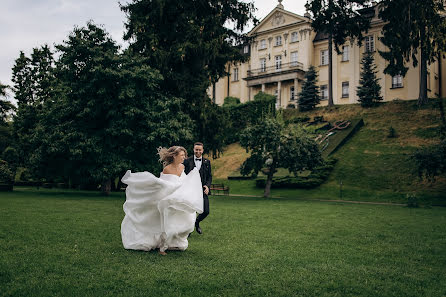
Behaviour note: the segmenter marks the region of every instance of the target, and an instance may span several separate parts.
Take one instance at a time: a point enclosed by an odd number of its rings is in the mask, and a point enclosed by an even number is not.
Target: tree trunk
[[[423,27],[420,31],[420,41],[421,49],[420,70],[420,82],[419,89],[418,106],[421,106],[427,103],[428,100],[427,95],[427,62],[425,50],[425,31]]]
[[[112,180],[108,179],[104,181],[103,181],[101,185],[101,191],[102,195],[108,196],[110,194],[111,188],[111,181]]]
[[[332,75],[333,71],[332,72],[333,64],[332,44],[332,33],[330,28],[330,30],[328,40],[328,53],[329,57],[328,74],[328,106],[334,106],[333,97],[333,79]],[[330,0],[329,3],[330,10],[331,12],[332,0]]]
[[[333,82],[332,72],[333,65],[332,44],[332,36],[330,32],[329,39],[329,43],[328,48],[329,56],[328,75],[328,106],[334,106],[333,97],[333,86],[332,88]]]
[[[275,163],[274,160],[269,169],[269,171],[267,176],[266,187],[265,185],[264,196],[265,198],[270,196],[271,187],[274,173],[275,169]]]

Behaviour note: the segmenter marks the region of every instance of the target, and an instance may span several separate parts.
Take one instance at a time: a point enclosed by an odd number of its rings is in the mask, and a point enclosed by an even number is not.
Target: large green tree
[[[312,27],[318,32],[328,35],[328,54],[329,58],[328,67],[328,75],[329,79],[328,86],[328,105],[333,107],[333,81],[332,77],[333,57],[333,44],[337,53],[341,53],[340,47],[348,40],[352,43],[356,40],[358,44],[361,44],[362,35],[364,31],[367,31],[370,25],[370,19],[359,11],[359,9],[365,7],[369,0],[308,0],[306,6],[311,13],[313,18]]]
[[[130,41],[130,47],[134,52],[146,57],[149,65],[160,72],[164,78],[161,87],[166,92],[185,99],[183,110],[188,113],[196,123],[195,137],[216,145],[221,142],[217,139],[210,139],[208,134],[209,124],[217,125],[221,123],[207,123],[206,113],[215,113],[215,107],[210,104],[206,91],[210,85],[221,77],[227,74],[225,66],[230,61],[241,61],[245,59],[237,46],[245,42],[247,38],[242,32],[253,18],[254,4],[238,0],[192,0],[188,1],[166,0],[133,0],[120,7],[127,15],[126,30],[124,38]],[[224,26],[229,23],[233,25]],[[206,121],[206,125],[201,124]]]
[[[244,175],[252,174],[257,175],[260,170],[266,167],[267,179],[263,197],[269,197],[273,176],[279,167],[286,168],[291,172],[296,174],[300,171],[313,168],[322,163],[321,153],[318,146],[312,137],[301,127],[286,126],[278,115],[277,117],[267,117],[260,121],[255,125],[250,126],[241,133],[240,140],[240,144],[252,155],[242,164],[241,173]]]
[[[380,2],[381,9],[379,15],[381,19],[385,22],[383,29],[383,36],[380,40],[389,50],[379,52],[382,57],[388,62],[384,72],[393,76],[397,75],[401,75],[405,76],[408,70],[407,64],[411,61],[413,66],[420,65],[420,80],[418,102],[419,106],[427,103],[427,65],[433,62],[446,51],[446,35],[445,0],[384,0]]]

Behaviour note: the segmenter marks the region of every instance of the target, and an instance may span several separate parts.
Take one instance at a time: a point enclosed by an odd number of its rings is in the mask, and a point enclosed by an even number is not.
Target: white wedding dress
[[[123,206],[125,216],[121,225],[121,233],[124,249],[141,250],[147,251],[158,248],[162,251],[169,249],[184,250],[188,247],[188,235],[193,231],[196,218],[196,212],[203,213],[203,194],[200,173],[195,167],[188,175],[182,172],[181,176],[161,173],[160,179],[148,172],[141,172],[133,173],[129,170],[122,178],[122,182],[128,185],[126,189],[126,201]]]

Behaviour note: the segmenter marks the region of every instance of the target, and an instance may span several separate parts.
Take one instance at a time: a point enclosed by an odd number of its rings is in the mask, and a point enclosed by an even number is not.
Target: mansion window
[[[342,82],[342,98],[348,98],[349,96],[349,82]]]
[[[375,51],[375,47],[374,36],[372,35],[370,35],[365,37],[365,51],[368,52],[373,52]]]
[[[290,89],[290,99],[291,101],[295,100],[295,90],[294,86],[291,86]]]
[[[243,51],[244,54],[248,54],[249,52],[249,45],[245,45]]]
[[[275,45],[278,46],[282,45],[282,36],[276,36],[275,39]]]
[[[343,49],[342,54],[342,61],[349,61],[349,55],[350,47],[348,46],[343,46],[342,51]]]
[[[275,68],[276,70],[280,70],[281,69],[282,57],[280,54],[279,56],[275,56]]]
[[[321,50],[320,53],[320,65],[328,65],[328,50]]]
[[[266,49],[266,39],[262,39],[261,41],[260,39],[260,49]]]
[[[291,56],[290,58],[291,62],[291,66],[297,66],[298,62],[298,53],[296,50],[295,52],[291,52]]]
[[[291,35],[291,42],[297,42],[298,40],[298,32],[292,32]]]
[[[328,85],[322,85],[321,87],[320,85],[321,99],[322,100],[327,100],[328,98]]]
[[[238,68],[234,68],[233,71],[233,81],[238,81],[239,79],[239,77]]]
[[[402,88],[403,86],[403,79],[402,75],[397,75],[392,77],[392,88]]]
[[[261,72],[265,72],[266,70],[266,58],[262,58],[261,60],[260,58],[260,70]]]

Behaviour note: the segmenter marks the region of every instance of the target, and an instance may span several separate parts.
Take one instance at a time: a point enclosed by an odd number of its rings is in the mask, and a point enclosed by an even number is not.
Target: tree
[[[202,118],[202,114],[209,111],[203,109],[211,106],[206,92],[209,86],[223,76],[227,75],[226,66],[227,62],[245,61],[244,57],[237,46],[247,41],[246,35],[241,33],[253,18],[254,4],[236,0],[219,1],[215,0],[195,0],[187,1],[165,0],[133,0],[120,8],[127,14],[126,31],[123,39],[131,41],[130,47],[133,51],[147,58],[148,64],[153,68],[159,70],[164,79],[160,84],[165,93],[185,99],[183,110],[188,113],[194,121],[199,122]],[[196,125],[195,137],[202,140],[207,134],[202,125]],[[224,25],[229,22],[233,24],[232,29]]]
[[[319,87],[317,85],[317,79],[318,75],[314,66],[310,66],[305,75],[305,81],[302,87],[302,91],[299,94],[299,111],[306,111],[314,109],[315,106],[320,103]]]
[[[379,83],[379,78],[376,77],[376,65],[374,64],[374,60],[373,53],[367,51],[364,55],[361,61],[362,67],[362,72],[361,70],[359,85],[357,89],[357,94],[359,98],[359,101],[363,107],[370,107],[376,105],[378,102],[383,100],[381,93],[381,87]]]
[[[7,121],[7,119],[10,113],[15,110],[15,106],[7,99],[7,91],[8,86],[0,83],[0,126],[5,125]]]
[[[18,108],[13,120],[13,132],[16,149],[19,153],[20,157],[20,164],[25,167],[29,167],[29,157],[36,148],[38,139],[34,139],[35,131],[38,127],[38,123],[42,112],[43,104],[53,96],[54,82],[54,61],[53,54],[47,45],[38,48],[34,48],[30,58],[25,56],[24,52],[20,52],[19,58],[16,59],[13,69],[12,81],[14,82],[13,88],[18,105]]]
[[[426,0],[422,1],[414,0],[383,0],[380,4],[382,7],[379,14],[380,18],[385,22],[383,29],[383,37],[379,40],[389,49],[386,51],[379,51],[380,54],[388,63],[383,72],[392,76],[399,75],[405,76],[408,70],[407,64],[412,60],[412,64],[415,68],[420,62],[420,80],[418,101],[418,105],[424,105],[427,101],[427,64],[432,62],[440,56],[442,52],[446,51],[446,25],[444,0]]]
[[[160,166],[155,156],[157,147],[192,141],[191,129],[193,125],[187,115],[181,112],[182,99],[166,96],[158,89],[163,76],[148,66],[146,60],[134,55],[130,50],[119,56],[118,46],[101,27],[89,22],[86,27],[75,28],[64,43],[56,46],[60,55],[55,73],[57,81],[55,98],[46,102],[34,137],[37,147],[30,157],[40,175],[48,177],[63,177],[74,183],[100,183],[103,194],[108,194],[111,188],[111,181],[128,169],[158,171]]]
[[[264,198],[269,196],[274,173],[279,167],[286,168],[291,172],[295,174],[302,170],[309,169],[309,170],[322,163],[321,153],[318,146],[311,136],[301,127],[294,128],[290,126],[286,127],[279,118],[267,117],[258,123],[245,129],[242,133],[240,139],[241,146],[251,153],[250,157],[244,162],[240,171],[244,175],[252,174],[257,175],[262,168],[266,168],[267,179],[264,194]]]
[[[360,46],[362,37],[362,33],[368,29],[370,25],[370,19],[360,13],[359,8],[363,7],[367,4],[368,0],[308,0],[306,7],[312,13],[313,17],[312,27],[318,32],[324,33],[328,35],[328,44],[329,66],[328,73],[329,77],[328,90],[328,105],[333,107],[332,76],[332,64],[333,66],[332,47],[334,43],[337,54],[341,53],[339,47],[343,45],[348,38],[352,44],[355,39]]]

